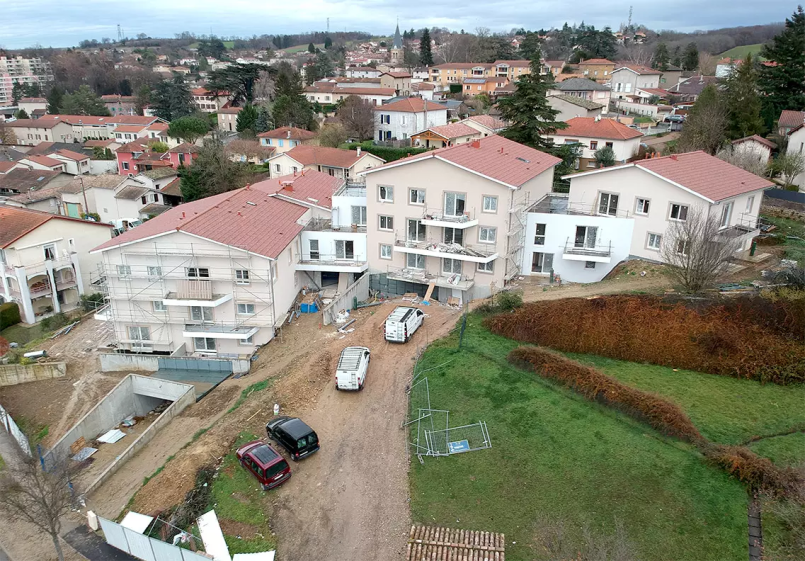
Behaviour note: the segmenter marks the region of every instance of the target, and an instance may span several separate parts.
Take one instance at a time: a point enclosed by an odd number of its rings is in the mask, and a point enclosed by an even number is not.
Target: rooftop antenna
[[[632,25],[632,21],[633,7],[631,4],[629,10],[629,15],[628,20],[627,29],[631,29]]]
[[[117,38],[119,42],[122,41],[123,35],[122,30],[120,24],[117,24]]]

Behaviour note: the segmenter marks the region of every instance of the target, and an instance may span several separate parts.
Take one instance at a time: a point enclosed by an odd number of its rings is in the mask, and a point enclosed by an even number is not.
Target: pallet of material
[[[410,530],[405,561],[429,561],[433,560],[446,561],[505,561],[505,535],[497,533],[414,525]]]

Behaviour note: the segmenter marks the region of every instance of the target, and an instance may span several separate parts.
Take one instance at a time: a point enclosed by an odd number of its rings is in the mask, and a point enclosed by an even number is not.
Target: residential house
[[[719,79],[714,76],[710,76],[697,75],[683,79],[666,89],[673,103],[680,103],[691,104],[695,102],[705,87],[710,84],[717,84]]]
[[[793,129],[801,127],[805,121],[805,111],[783,110],[781,113],[777,123],[777,130],[778,136],[783,137],[788,135]]]
[[[102,101],[113,116],[120,115],[138,115],[136,105],[136,98],[133,96],[126,96],[115,94],[113,95],[105,95],[101,96]]]
[[[355,178],[358,172],[381,165],[386,162],[375,155],[359,150],[345,150],[327,147],[304,145],[300,145],[289,151],[276,154],[268,159],[271,177],[275,178],[311,170],[326,173],[337,178],[346,179]]]
[[[149,138],[148,125],[118,125],[114,130],[114,138],[120,145],[142,138]]]
[[[12,128],[17,138],[18,144],[34,146],[42,142],[57,142],[70,143],[75,141],[82,142],[89,140],[102,140],[116,137],[114,133],[117,126],[130,125],[138,125],[149,126],[159,122],[165,122],[156,117],[121,115],[109,117],[104,117],[77,115],[44,115],[36,119],[18,119],[5,125]]]
[[[411,82],[412,74],[405,72],[383,72],[380,77],[381,83],[380,81],[381,88],[384,88],[393,90],[395,96],[409,96],[411,93]]]
[[[68,142],[72,140],[72,126],[68,123],[63,121],[47,118],[51,116],[45,116],[35,119],[17,119],[14,121],[5,123],[6,131],[10,130],[16,135],[16,144],[24,146],[35,146],[41,142],[54,141]]]
[[[600,116],[605,107],[603,104],[594,102],[580,97],[563,94],[548,96],[548,102],[551,107],[558,112],[556,119],[564,122],[575,117],[595,118]]]
[[[542,75],[552,74],[555,78],[559,76],[566,65],[566,62],[562,60],[556,60],[554,61],[546,60],[542,62]]]
[[[0,176],[0,202],[16,206],[53,213],[60,214],[60,188],[72,181],[72,176],[61,172],[30,169],[26,167],[14,169]]]
[[[75,177],[72,182],[61,188],[61,214],[72,217],[79,218],[85,214],[97,214],[103,223],[112,224],[121,220],[134,221],[138,219],[140,208],[151,202],[159,202],[160,198],[157,192],[145,186],[143,182],[134,177],[112,174]]]
[[[118,173],[124,175],[131,173],[142,172],[161,167],[170,167],[176,169],[182,166],[189,166],[199,150],[196,145],[185,143],[178,145],[164,153],[156,152],[149,146],[147,139],[143,138],[124,145],[117,149],[116,154]]]
[[[796,154],[805,158],[805,121],[789,130],[787,134],[788,140],[786,150],[788,154]],[[784,110],[777,127],[781,129],[786,128],[793,123],[796,115],[791,115],[799,112]],[[793,184],[798,185],[801,191],[805,190],[805,173],[800,173],[793,180]]]
[[[49,157],[63,163],[64,167],[63,172],[74,175],[91,174],[90,160],[90,156],[70,150],[63,149],[59,149],[49,155]]]
[[[608,147],[613,150],[616,162],[625,162],[631,158],[637,153],[643,134],[615,120],[603,118],[575,117],[566,121],[567,127],[546,136],[558,145],[565,144],[581,144],[582,151],[578,163],[578,169],[597,168],[598,164],[595,158],[595,151]]]
[[[627,95],[635,92],[639,89],[654,88],[659,88],[661,71],[638,65],[624,65],[615,69],[611,75],[611,86],[612,96],[617,99],[624,99]]]
[[[298,128],[285,126],[266,132],[256,135],[260,141],[261,146],[273,148],[274,154],[278,154],[286,152],[297,146],[304,145],[314,145],[317,137],[317,133]]]
[[[228,101],[228,92],[222,92],[214,93],[202,87],[191,89],[193,100],[199,111],[206,113],[214,113],[219,111]]]
[[[242,107],[229,107],[220,109],[217,116],[218,126],[219,130],[227,132],[233,132],[237,131],[237,118],[238,114],[242,109]]]
[[[718,78],[727,78],[743,61],[739,59],[735,59],[729,57],[723,58],[718,61],[716,66],[715,75]]]
[[[415,134],[411,138],[413,147],[440,148],[466,143],[484,136],[478,129],[461,122],[444,125],[430,128]]]
[[[378,106],[395,96],[395,90],[391,88],[379,87],[344,87],[335,82],[331,83],[327,82],[317,82],[312,85],[304,88],[304,94],[310,102],[317,102],[324,105],[333,105],[346,98],[353,95]]]
[[[608,82],[610,79],[616,65],[615,63],[606,59],[598,58],[593,59],[583,60],[578,63],[578,71],[585,77],[600,83]]]
[[[467,97],[473,97],[482,94],[493,97],[497,89],[505,86],[509,81],[504,77],[473,77],[469,78],[465,78],[462,83],[462,94]]]
[[[98,242],[112,237],[109,225],[11,206],[0,206],[0,262],[0,296],[3,301],[13,301],[18,304],[23,322],[33,324],[51,314],[76,308],[80,302],[80,298],[90,286],[90,272],[95,270],[98,258],[87,253]]]
[[[772,152],[778,147],[775,143],[758,135],[753,135],[732,141],[732,148],[734,153],[739,154],[745,154],[752,157],[765,164],[772,160]]]
[[[357,67],[350,67],[345,70],[345,76],[352,78],[380,78],[382,72],[376,68],[359,66]]]
[[[684,71],[679,67],[669,64],[662,72],[659,83],[660,87],[666,89],[679,83],[683,78]]]
[[[485,297],[519,273],[524,232],[525,209],[541,195],[552,191],[554,166],[561,161],[557,158],[499,136],[494,135],[468,143],[419,154],[365,171],[363,175],[366,181],[369,272],[418,286],[421,295],[433,285],[432,299],[445,302],[452,298],[459,302]]]
[[[505,78],[509,81],[517,82],[521,76],[530,73],[530,60],[497,60],[492,63],[492,67],[489,71],[489,77],[500,78]]]
[[[739,240],[741,250],[747,249],[758,232],[757,225],[764,190],[774,185],[770,181],[702,152],[693,152],[635,162],[567,176],[570,181],[569,194],[547,192],[528,210],[525,243],[521,274],[543,275],[556,274],[565,282],[593,282],[601,280],[620,262],[633,257],[661,263],[664,244],[680,242],[667,235],[671,223],[687,220],[696,208],[719,220],[724,237]],[[684,243],[680,243],[677,250],[685,251]]]
[[[469,117],[461,122],[479,131],[483,137],[490,136],[502,132],[507,126],[505,122],[498,118],[491,115],[478,115]]]
[[[38,116],[47,112],[48,103],[46,98],[36,97],[24,97],[19,100],[18,105],[19,110],[24,111],[30,118],[34,119]]]
[[[412,94],[426,100],[433,100],[435,92],[435,84],[422,81],[424,82],[416,82],[411,84]]]
[[[447,108],[441,105],[418,98],[409,98],[375,108],[375,138],[380,141],[399,140],[406,140],[416,133],[433,126],[439,126],[447,124]]]
[[[339,77],[330,77],[314,82],[313,85],[320,84],[336,84],[343,88],[381,88],[381,78],[361,78]]]
[[[491,63],[445,63],[430,67],[430,76],[429,81],[436,83],[444,90],[449,89],[450,84],[459,84],[463,83],[464,79],[472,77],[483,78],[488,76],[488,72],[492,69]]]
[[[560,95],[573,96],[600,104],[605,108],[608,108],[611,94],[611,90],[606,86],[586,78],[570,78],[556,83],[548,92],[548,96],[556,96]]]
[[[265,163],[274,153],[274,148],[270,146],[263,146],[256,140],[235,139],[224,146],[224,150],[229,159],[235,162],[250,163],[258,165]]]
[[[26,155],[26,157],[19,161],[20,163],[25,165],[34,170],[44,170],[58,172],[66,172],[66,164],[60,160],[44,155]]]
[[[24,164],[22,164],[18,161],[0,161],[0,175],[5,174],[15,169],[22,169],[28,170],[32,169]]]

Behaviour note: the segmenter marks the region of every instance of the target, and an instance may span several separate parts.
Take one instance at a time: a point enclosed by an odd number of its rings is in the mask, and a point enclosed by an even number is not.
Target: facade
[[[530,73],[530,61],[524,60],[499,60],[492,63],[446,63],[431,67],[429,81],[439,84],[442,89],[448,89],[450,84],[462,84],[466,78],[499,78],[504,79],[508,82],[516,82],[523,75]]]
[[[315,171],[325,173],[331,176],[347,180],[355,177],[358,172],[382,165],[385,161],[372,154],[358,150],[344,150],[336,148],[302,145],[268,158],[269,167],[272,178],[310,171]]]
[[[482,94],[492,97],[497,89],[505,86],[509,81],[504,77],[489,77],[481,78],[474,77],[470,78],[465,78],[462,83],[462,95],[469,97],[473,97]]]
[[[799,129],[805,122],[805,112],[801,111],[787,110],[783,110],[781,113],[777,123],[777,131],[779,136],[786,136],[794,129]]]
[[[13,88],[15,83],[27,85],[37,84],[44,90],[48,83],[52,82],[54,78],[50,62],[41,58],[24,58],[20,56],[15,57],[1,56],[0,61],[0,105],[12,105],[13,99]]]
[[[380,141],[397,140],[406,140],[415,134],[428,128],[447,124],[447,107],[418,98],[409,98],[375,108],[375,139]]]
[[[46,112],[48,103],[46,98],[34,97],[26,97],[20,99],[18,104],[19,110],[24,111],[32,118],[34,118],[35,113]]]
[[[606,59],[587,59],[589,60],[579,62],[578,69],[581,74],[587,78],[600,83],[608,82],[615,67],[615,63]]]
[[[577,97],[589,101],[603,105],[605,109],[608,108],[611,95],[611,90],[606,86],[598,83],[586,78],[571,78],[555,83],[554,88],[548,91],[548,96],[563,95]]]
[[[129,115],[131,116],[138,115],[136,108],[136,100],[134,96],[110,95],[103,95],[101,98],[107,108],[113,116],[120,115]]]
[[[380,78],[381,71],[375,68],[369,67],[350,67],[345,70],[345,76],[352,78]]]
[[[412,146],[430,148],[441,148],[466,143],[484,136],[480,131],[462,122],[459,122],[441,126],[429,128],[412,136]]]
[[[522,274],[543,275],[558,274],[563,281],[592,282],[600,280],[621,261],[631,258],[662,262],[661,252],[665,243],[674,243],[667,235],[669,225],[675,221],[685,221],[695,208],[718,219],[725,237],[740,240],[740,250],[747,249],[758,232],[757,223],[764,190],[773,186],[771,182],[702,152],[693,152],[649,160],[567,176],[571,186],[568,194],[547,193],[528,210],[526,248],[523,255]]]
[[[732,141],[732,148],[735,153],[740,154],[745,154],[752,157],[765,164],[769,162],[772,158],[772,151],[776,149],[777,145],[773,142],[757,135],[747,137]]]
[[[787,154],[798,154],[805,157],[805,124],[800,124],[790,129],[787,134],[788,138],[787,149]],[[793,179],[793,183],[799,186],[801,192],[805,187],[805,173],[801,173]],[[800,113],[791,111],[783,111],[783,113]],[[784,128],[784,125],[778,124],[779,128]],[[781,116],[780,123],[783,123],[783,119]],[[792,123],[784,123],[787,125]]]
[[[479,115],[469,117],[461,122],[481,132],[482,137],[490,136],[503,131],[507,126],[505,122],[498,118],[491,115]]]
[[[409,96],[411,93],[411,81],[412,75],[406,72],[383,72],[380,77],[381,82],[380,83],[381,88],[393,90],[395,96]]]
[[[558,112],[556,120],[565,122],[575,117],[595,118],[600,116],[605,106],[601,104],[580,97],[564,95],[554,95],[548,97],[548,102],[551,107]]]
[[[261,146],[272,147],[275,155],[286,152],[297,146],[315,144],[316,133],[295,127],[282,127],[256,135],[260,141]]]
[[[218,112],[217,118],[219,130],[227,132],[235,132],[237,129],[237,119],[238,113],[243,109],[240,107],[230,107],[221,109]]]
[[[64,167],[63,172],[73,175],[83,175],[91,173],[90,158],[88,155],[78,153],[71,150],[60,149],[48,155],[51,158],[62,162]]]
[[[27,166],[33,170],[41,170],[59,172],[65,172],[65,164],[61,161],[45,155],[26,155],[26,157],[20,160],[20,163]]]
[[[696,75],[679,81],[668,87],[667,91],[670,98],[674,103],[694,103],[705,87],[710,84],[717,84],[718,80],[715,76],[710,76]]]
[[[78,177],[61,189],[61,213],[66,216],[79,218],[86,213],[93,213],[98,214],[102,223],[110,224],[120,220],[134,221],[138,219],[140,208],[152,202],[160,202],[160,198],[157,192],[147,188],[144,183],[132,177],[109,174],[102,175]]]
[[[619,99],[624,99],[629,94],[635,93],[638,89],[655,88],[659,88],[661,72],[657,70],[645,67],[634,65],[620,66],[614,70],[611,76],[611,85],[612,97]]]
[[[116,150],[116,154],[118,174],[122,175],[135,174],[158,168],[165,167],[177,169],[182,166],[190,166],[198,150],[197,146],[187,143],[180,144],[164,153],[154,152],[148,144],[150,140],[144,137],[139,140],[127,143]]]
[[[150,127],[158,123],[165,123],[161,119],[154,117],[123,115],[108,117],[73,115],[44,115],[36,119],[19,119],[12,122],[6,123],[6,127],[11,128],[16,135],[18,144],[34,146],[42,142],[60,142],[64,143],[83,142],[87,140],[106,140],[115,138],[115,129],[119,126],[137,126]]]
[[[206,113],[215,113],[225,106],[228,100],[228,94],[221,93],[215,94],[204,88],[196,88],[190,91],[194,101],[199,111]]]
[[[595,157],[595,152],[606,147],[611,147],[615,155],[616,162],[625,162],[631,158],[637,153],[643,134],[640,132],[612,119],[584,117],[575,117],[567,121],[567,128],[559,130],[555,133],[547,136],[556,144],[582,144],[582,150],[579,162],[579,169],[594,168],[598,167]]]
[[[51,314],[72,309],[79,305],[80,296],[90,289],[90,271],[94,270],[98,259],[87,252],[99,241],[111,238],[111,229],[108,225],[10,206],[0,206],[0,220],[3,224],[0,235],[0,297],[5,301],[15,301],[19,306],[22,319],[25,323],[32,324]]]
[[[410,157],[365,172],[367,200],[368,257],[370,273],[387,275],[391,279],[421,284],[423,293],[429,284],[434,284],[433,298],[444,302],[455,297],[459,302],[487,296],[519,273],[525,222],[525,208],[552,189],[553,169],[560,159],[495,135],[479,140]]]
[[[305,87],[304,94],[309,101],[327,105],[332,105],[352,95],[356,96],[377,106],[394,97],[397,94],[393,88],[381,87],[358,87],[344,86],[335,82],[331,83],[327,82],[316,82],[315,84]]]

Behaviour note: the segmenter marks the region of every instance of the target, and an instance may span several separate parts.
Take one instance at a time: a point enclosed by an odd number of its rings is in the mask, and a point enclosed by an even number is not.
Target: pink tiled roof
[[[567,137],[597,138],[617,140],[627,140],[642,137],[642,133],[612,119],[599,119],[591,117],[575,117],[566,121],[568,127],[557,131],[555,135]]]
[[[316,133],[299,128],[285,126],[256,135],[261,138],[281,138],[283,139],[288,138],[294,140],[298,140],[302,141],[314,139],[317,136]]]
[[[437,158],[451,163],[475,173],[505,184],[511,187],[518,187],[560,163],[561,159],[497,135],[493,135],[467,143],[440,149],[408,157],[362,173],[372,173],[395,166],[408,164],[429,158]]]
[[[272,189],[275,194],[294,199],[307,204],[313,204],[323,207],[332,208],[332,197],[335,191],[344,184],[344,180],[325,173],[311,170],[296,174],[291,174],[268,180],[255,184],[253,188],[267,189],[270,193]]]
[[[595,58],[593,59],[583,60],[579,62],[579,65],[614,65],[615,63],[607,59],[599,58]]]
[[[240,107],[226,107],[219,110],[217,114],[237,114],[244,108]]]
[[[88,155],[81,154],[73,151],[64,149],[60,149],[55,152],[55,154],[74,161],[78,162],[89,159]]]
[[[757,135],[750,136],[739,139],[732,141],[732,144],[738,144],[746,142],[756,142],[768,147],[773,150],[778,146],[773,142]]]
[[[789,128],[797,127],[805,123],[805,112],[790,110],[783,110],[780,115],[778,122],[778,127]]]
[[[63,162],[49,157],[44,155],[26,155],[25,159],[34,163],[45,166],[51,168],[57,166],[64,166]]]
[[[22,103],[47,103],[47,99],[46,98],[36,97],[24,97],[20,99],[21,104]]]
[[[506,123],[500,119],[497,118],[491,115],[477,115],[469,117],[469,121],[470,120],[488,128],[492,130],[497,130],[502,129],[506,127]]]
[[[95,222],[82,220],[54,214],[33,210],[14,207],[10,206],[0,205],[0,221],[4,225],[0,230],[0,248],[8,247],[13,242],[47,222],[54,219],[71,221],[111,228],[111,225]]]
[[[114,129],[117,134],[117,132],[126,133],[137,133],[148,127],[145,125],[119,125]]]
[[[309,210],[301,205],[270,196],[270,189],[257,185],[236,190],[177,206],[125,233],[96,247],[93,251],[103,250],[173,231],[181,231],[271,258],[276,258],[293,240],[304,227],[296,222]]]
[[[427,111],[446,111],[446,107],[442,105],[424,100],[421,98],[407,98],[402,100],[388,104],[374,107],[374,111],[406,112],[415,113],[424,112],[427,103]]]
[[[0,173],[6,173],[17,165],[18,165],[18,162],[8,161],[0,161]]]
[[[428,130],[446,139],[450,139],[465,136],[480,135],[479,131],[465,124],[459,122],[440,126],[430,127]]]
[[[639,75],[648,75],[661,74],[660,70],[656,70],[648,67],[632,64],[622,64],[615,69],[626,68],[633,71]]]
[[[322,165],[332,167],[349,168],[362,158],[368,156],[369,152],[364,152],[359,155],[357,151],[318,146],[303,145],[299,145],[290,150],[277,156],[287,155],[304,166],[313,165]]]
[[[772,187],[774,183],[701,151],[697,151],[664,157],[642,160],[636,163],[636,167],[647,170],[699,194],[703,197],[715,202],[740,195],[749,192]]]

